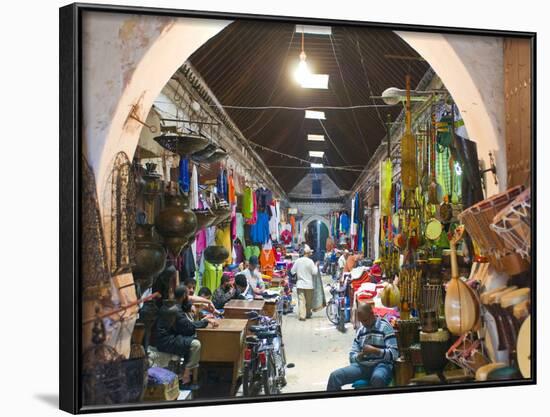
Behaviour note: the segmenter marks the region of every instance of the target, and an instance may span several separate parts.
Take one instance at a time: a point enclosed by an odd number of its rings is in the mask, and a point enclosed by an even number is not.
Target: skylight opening
[[[325,141],[325,139],[324,135],[314,134],[308,134],[307,136],[307,140],[310,141]]]
[[[325,120],[325,113],[322,111],[318,111],[306,110],[305,113],[305,117],[306,119],[310,119]]]

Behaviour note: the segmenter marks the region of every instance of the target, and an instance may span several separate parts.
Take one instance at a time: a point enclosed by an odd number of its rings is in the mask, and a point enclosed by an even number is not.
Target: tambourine
[[[440,221],[434,218],[427,223],[425,233],[426,238],[432,241],[437,241],[440,237],[443,229]]]

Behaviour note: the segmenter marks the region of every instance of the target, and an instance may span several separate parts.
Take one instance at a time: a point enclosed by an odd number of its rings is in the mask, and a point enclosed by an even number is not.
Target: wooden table
[[[262,313],[265,304],[265,300],[231,300],[225,304],[224,309],[224,317],[231,319],[248,319],[246,313],[250,311],[254,311],[258,313]]]
[[[231,390],[230,395],[234,395],[236,391],[236,383],[239,370],[241,366],[246,328],[248,320],[223,318],[225,319],[220,320],[218,328],[213,328],[209,325],[207,328],[197,329],[197,336],[201,343],[201,353],[200,362],[212,362],[231,363],[233,367]]]

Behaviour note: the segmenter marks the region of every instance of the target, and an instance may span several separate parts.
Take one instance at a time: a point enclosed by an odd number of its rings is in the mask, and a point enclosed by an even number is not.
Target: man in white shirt
[[[315,262],[310,258],[312,251],[310,247],[306,244],[303,249],[303,253],[299,259],[295,261],[291,270],[291,274],[297,274],[297,283],[296,283],[298,298],[299,316],[299,320],[303,321],[307,318],[311,318],[312,313],[311,309],[314,287],[313,277],[318,274],[318,267],[319,261]]]
[[[259,265],[258,257],[253,255],[254,256],[250,256],[248,263],[248,268],[241,273],[247,278],[248,284],[253,292],[255,296],[262,296],[265,289],[265,284],[263,281],[262,276],[258,269],[258,263]]]

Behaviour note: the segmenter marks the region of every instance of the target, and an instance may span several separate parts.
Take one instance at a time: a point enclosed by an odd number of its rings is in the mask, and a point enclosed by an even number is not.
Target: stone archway
[[[325,217],[318,215],[311,215],[309,216],[304,218],[303,221],[303,228],[306,229],[311,222],[316,221],[320,221],[326,225],[328,230],[330,231],[330,224],[329,220]]]
[[[99,199],[102,200],[106,181],[114,156],[122,150],[132,159],[143,125],[129,117],[134,108],[134,116],[144,121],[153,102],[165,84],[186,59],[209,39],[225,28],[231,21],[86,12],[83,17],[83,149],[95,173]],[[488,181],[488,195],[506,187],[506,158],[504,142],[503,77],[502,39],[477,36],[395,32],[414,48],[433,67],[453,96],[462,114],[469,134],[478,144],[479,158],[487,160],[488,150],[495,155],[500,182],[499,187]]]
[[[232,21],[186,18],[176,18],[163,16],[115,14],[95,12],[85,12],[82,19],[83,43],[83,150],[95,174],[101,209],[103,196],[114,156],[122,150],[132,160],[143,125],[129,117],[133,109],[135,118],[144,121],[160,92],[176,71],[194,51],[228,25]]]
[[[502,38],[483,36],[439,34],[397,31],[395,33],[411,46],[430,64],[452,96],[460,111],[470,138],[477,143],[479,159],[483,161],[485,168],[490,166],[488,155],[490,151],[494,155],[499,184],[495,185],[492,180],[487,181],[487,194],[492,195],[507,189],[507,172],[506,155],[504,97],[504,51]]]

